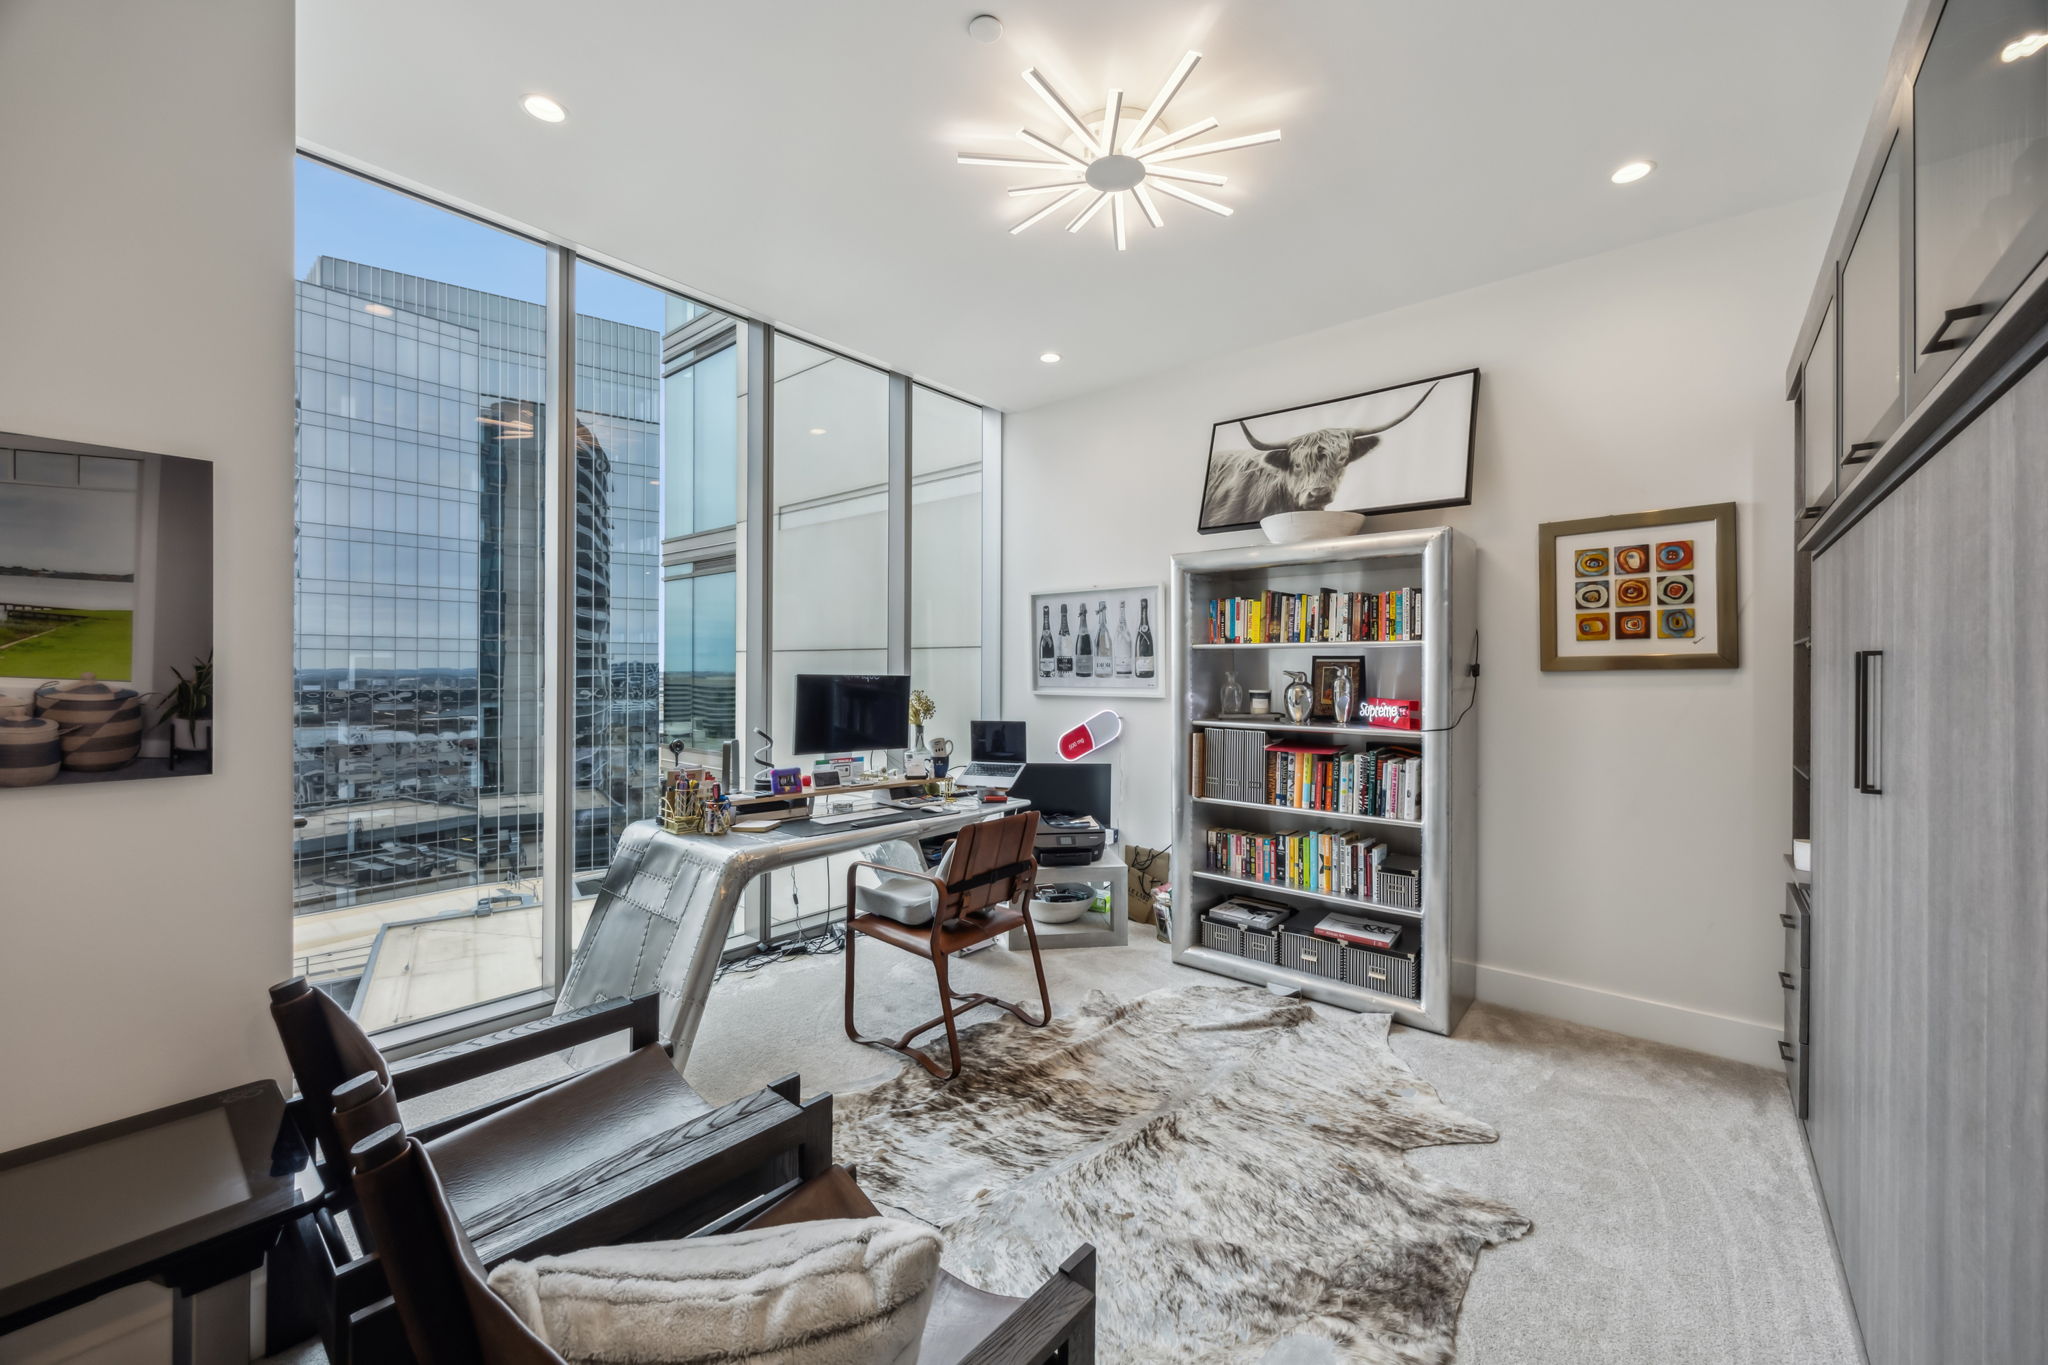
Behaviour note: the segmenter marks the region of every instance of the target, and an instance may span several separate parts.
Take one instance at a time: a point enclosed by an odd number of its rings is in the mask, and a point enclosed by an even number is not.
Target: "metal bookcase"
[[[1166,619],[1174,715],[1175,856],[1172,960],[1249,982],[1284,984],[1315,1000],[1356,1010],[1392,1013],[1402,1024],[1449,1034],[1474,996],[1477,871],[1476,557],[1471,543],[1446,526],[1277,546],[1254,546],[1186,554],[1173,558]],[[1191,793],[1191,736],[1217,720],[1227,671],[1246,688],[1272,687],[1277,712],[1285,668],[1307,671],[1316,655],[1362,658],[1366,696],[1422,698],[1422,732],[1321,724],[1291,725],[1279,714],[1256,728],[1313,735],[1348,750],[1370,743],[1395,743],[1421,749],[1422,819],[1397,821],[1198,797]],[[1364,916],[1414,926],[1419,935],[1420,998],[1410,1000],[1355,984],[1202,946],[1201,914],[1239,891],[1296,906],[1298,916],[1351,906]],[[1421,870],[1421,909],[1402,910],[1224,876],[1205,868],[1205,835],[1219,826],[1273,832],[1290,829],[1368,832],[1417,862]],[[1209,601],[1267,592],[1376,592],[1409,587],[1422,589],[1420,642],[1221,645],[1207,643]]]

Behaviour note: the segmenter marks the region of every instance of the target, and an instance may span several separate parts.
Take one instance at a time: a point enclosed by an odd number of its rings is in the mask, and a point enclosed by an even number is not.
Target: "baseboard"
[[[1782,1033],[1779,1021],[1751,1021],[1483,964],[1476,964],[1477,999],[1770,1068],[1781,1065],[1777,1045]]]

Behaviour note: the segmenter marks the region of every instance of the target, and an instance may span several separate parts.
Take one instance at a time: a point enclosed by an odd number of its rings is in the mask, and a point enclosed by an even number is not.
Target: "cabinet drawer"
[[[1802,1045],[1791,1043],[1781,1039],[1778,1045],[1781,1057],[1786,1068],[1788,1088],[1796,1117],[1802,1120],[1808,1119],[1809,1103],[1806,1057],[1807,1049]]]
[[[1784,1014],[1783,1035],[1786,1040],[1803,1047],[1810,1041],[1806,993],[1803,980],[1790,972],[1780,971],[1779,979],[1784,995]]]
[[[1778,976],[1784,995],[1784,1040],[1796,1048],[1802,1049],[1810,1044],[1810,997],[1808,978],[1811,963],[1810,948],[1810,911],[1804,889],[1796,884],[1788,884],[1785,906],[1779,917],[1784,933],[1783,961]]]

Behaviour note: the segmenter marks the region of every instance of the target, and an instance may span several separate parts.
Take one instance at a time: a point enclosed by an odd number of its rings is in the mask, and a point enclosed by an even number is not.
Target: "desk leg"
[[[251,1334],[251,1274],[245,1272],[209,1289],[193,1293],[175,1292],[173,1298],[172,1365],[247,1365],[253,1356]]]

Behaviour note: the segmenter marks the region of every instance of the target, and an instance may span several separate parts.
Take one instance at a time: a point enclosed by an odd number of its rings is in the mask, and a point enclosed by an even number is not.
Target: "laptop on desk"
[[[951,775],[959,786],[1008,790],[1025,771],[1025,724],[1019,721],[971,721],[970,762],[966,767]]]

